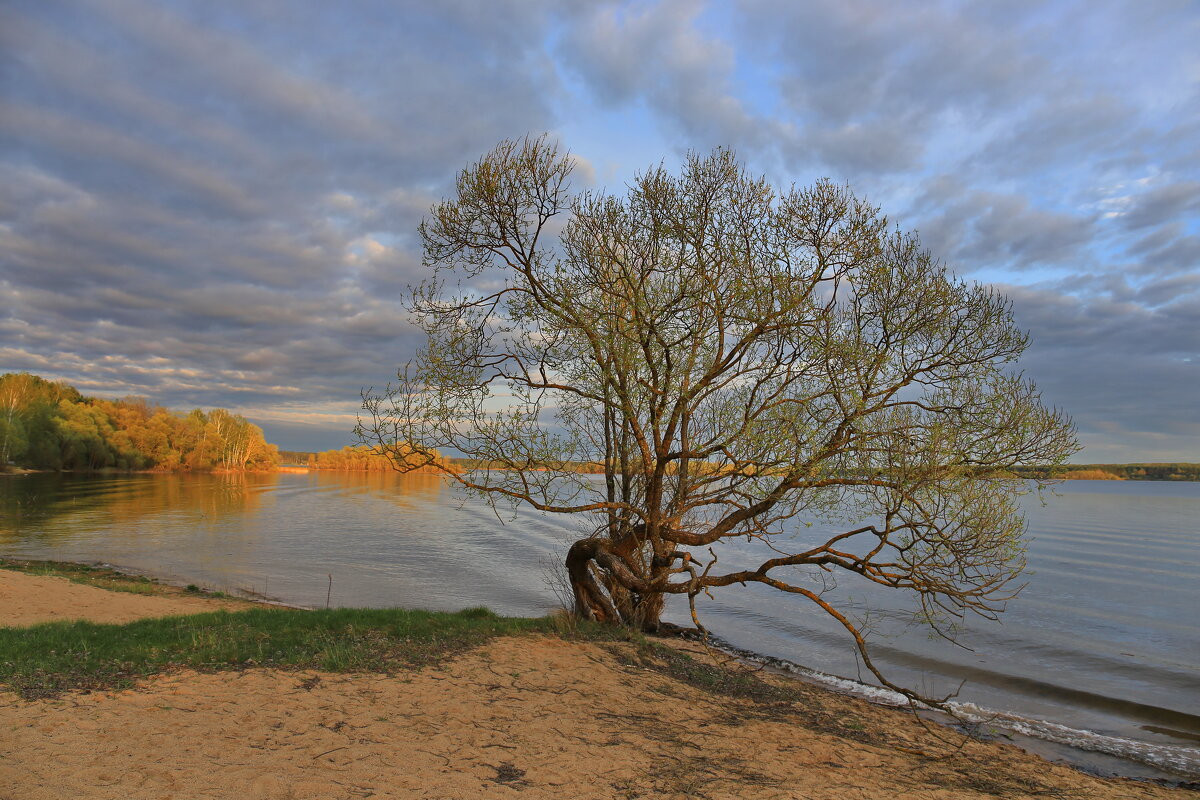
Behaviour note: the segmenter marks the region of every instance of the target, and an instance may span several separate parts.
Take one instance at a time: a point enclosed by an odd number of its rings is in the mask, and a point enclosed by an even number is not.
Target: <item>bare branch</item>
[[[845,627],[873,673],[892,689],[870,660],[862,634],[826,599],[779,576],[794,567],[851,572],[870,582],[912,593],[932,626],[968,612],[993,618],[1013,594],[1021,570],[1024,524],[1013,498],[1027,487],[1010,472],[1015,466],[1062,464],[1076,449],[1072,424],[1062,412],[1044,407],[1032,381],[1005,370],[1028,345],[1005,298],[990,288],[964,283],[922,249],[915,235],[893,231],[878,210],[831,182],[781,192],[746,172],[726,149],[690,157],[678,176],[659,166],[637,177],[625,197],[569,192],[570,159],[544,137],[504,142],[458,176],[455,196],[436,205],[420,228],[432,277],[414,291],[411,307],[428,343],[383,393],[365,392],[359,436],[405,469],[422,463],[488,500],[589,517],[593,534],[571,546],[567,559],[578,614],[654,629],[668,595],[685,594],[698,629],[697,597],[719,587],[754,582],[808,597]],[[744,538],[766,543],[774,554],[754,567],[718,575],[715,548]],[[786,536],[800,514],[844,521],[842,532],[802,547]],[[449,466],[440,453],[461,453],[469,468]],[[713,548],[703,568],[688,548]]]

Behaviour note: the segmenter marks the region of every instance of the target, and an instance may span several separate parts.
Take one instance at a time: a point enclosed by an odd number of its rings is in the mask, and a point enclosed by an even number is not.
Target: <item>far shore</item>
[[[567,625],[557,633],[506,634],[429,666],[367,673],[263,668],[203,671],[175,669],[143,679],[134,687],[29,701],[0,688],[0,784],[22,798],[141,798],[203,795],[256,798],[445,797],[551,797],[926,798],[1184,798],[1195,793],[1151,783],[1094,777],[1001,743],[976,741],[898,711],[756,671],[697,643],[580,638]],[[216,610],[235,615],[255,604],[131,577],[133,592],[109,571],[62,577],[52,567],[8,562],[0,572],[0,638],[48,621],[87,620],[112,623]],[[280,610],[280,615],[331,613]]]
[[[1200,482],[1200,464],[1186,463],[1174,464],[1132,463],[1128,464],[1110,464],[1066,465],[1054,475],[1053,480],[1074,481],[1079,480],[1169,482]],[[283,463],[271,468],[238,470],[234,469],[154,469],[132,470],[109,467],[93,470],[53,470],[33,469],[15,466],[0,467],[0,476],[20,476],[34,474],[110,475],[155,474],[162,475],[193,474],[265,474],[352,473],[356,474],[379,473],[391,474],[391,469],[321,466],[317,464]],[[603,474],[601,470],[581,468],[567,470],[575,474]],[[424,469],[406,473],[439,476],[440,472]],[[1032,476],[1038,469],[1021,467],[1017,474]],[[528,471],[540,472],[549,471],[549,468],[533,468]],[[465,468],[454,459],[449,459],[452,465]]]

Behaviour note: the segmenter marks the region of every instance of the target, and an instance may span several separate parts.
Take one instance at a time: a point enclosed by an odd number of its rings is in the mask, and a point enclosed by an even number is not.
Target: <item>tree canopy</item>
[[[19,466],[50,470],[145,469],[166,470],[189,469],[222,469],[226,470],[269,469],[279,465],[276,446],[265,441],[261,428],[224,409],[177,414],[136,397],[117,400],[85,397],[66,383],[49,381],[28,373],[11,373],[0,376],[0,470],[11,462]]]
[[[392,472],[395,468],[393,457],[400,456],[404,448],[393,449],[391,456],[382,454],[369,447],[361,446],[346,446],[339,450],[332,450],[313,453],[292,453],[293,456],[300,456],[296,463],[302,463],[310,469],[321,470],[361,472]],[[419,462],[402,470],[406,472],[442,472],[453,469],[449,462],[439,458],[435,465],[424,464],[428,452],[409,457]]]
[[[811,585],[811,574],[845,569],[879,585],[910,591],[919,601],[921,618],[940,630],[969,611],[993,618],[1011,595],[1022,566],[1024,523],[1015,497],[1031,485],[1012,474],[1016,465],[1060,465],[1077,447],[1067,416],[1042,404],[1034,384],[1011,368],[1028,341],[1012,320],[1010,303],[992,288],[959,280],[922,248],[915,234],[894,230],[877,209],[832,182],[779,190],[745,170],[727,150],[689,156],[678,175],[658,166],[638,176],[624,196],[569,190],[572,160],[545,138],[504,142],[458,176],[455,196],[436,205],[420,228],[430,277],[412,293],[411,307],[428,343],[383,391],[366,390],[358,435],[405,469],[434,461],[435,447],[490,467],[447,474],[462,486],[486,497],[589,520],[565,559],[578,615],[656,629],[667,595],[687,597],[697,626],[696,596],[735,584],[759,583],[807,598],[842,624],[879,680],[896,689],[873,665],[860,627]],[[768,543],[774,555],[751,568],[722,569],[722,548],[746,537]],[[841,532],[816,545],[793,535],[799,521],[842,519]],[[602,479],[555,467],[580,462],[601,464]]]

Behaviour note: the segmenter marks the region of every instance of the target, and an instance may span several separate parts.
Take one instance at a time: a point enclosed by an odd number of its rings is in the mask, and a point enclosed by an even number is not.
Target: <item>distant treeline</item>
[[[316,453],[299,451],[281,451],[280,455],[284,463],[302,465],[315,470],[369,471],[387,471],[393,468],[391,458],[374,452],[367,446],[347,446],[339,450],[333,450]],[[434,466],[421,466],[413,469],[412,472],[439,472]],[[408,457],[409,449],[402,446],[400,451],[406,454],[405,460],[411,463],[416,463],[416,456]],[[448,464],[447,460],[437,455],[437,462],[444,465]]]
[[[42,470],[97,470],[107,468],[127,470],[272,470],[280,463],[276,446],[265,441],[262,430],[242,417],[220,408],[207,412],[197,409],[183,415],[152,404],[142,397],[114,400],[86,397],[67,383],[50,381],[28,373],[11,373],[0,376],[0,471],[11,465]]]
[[[1069,480],[1135,480],[1158,481],[1200,481],[1200,463],[1143,463],[1141,464],[1121,464],[1065,465],[1059,476]],[[1019,467],[1013,471],[1026,477],[1044,473],[1044,470],[1030,467],[1024,468]]]
[[[605,463],[596,461],[548,461],[529,468],[534,469],[551,470],[557,472],[581,474],[605,474]],[[464,470],[487,469],[513,469],[515,464],[507,462],[465,458],[449,458],[452,464]],[[730,471],[729,467],[710,462],[692,460],[689,465],[691,472],[698,475]],[[679,466],[676,462],[666,465],[665,474],[674,475],[678,473]],[[628,470],[640,470],[640,462],[633,460],[627,466]],[[523,464],[520,468],[527,468]]]
[[[1070,480],[1134,480],[1157,481],[1200,481],[1200,463],[1145,463],[1135,464],[1067,465],[1053,470],[1043,467],[1017,467],[1012,471],[1024,477],[1043,477],[1052,476]],[[604,473],[604,464],[597,462],[570,461],[566,462],[556,462],[542,466],[557,471],[589,474]],[[501,462],[489,462],[477,459],[449,458],[450,463],[464,470],[481,469],[504,469],[512,466]],[[695,462],[690,466],[699,474],[721,470],[717,465],[704,462]]]
[[[1017,467],[1012,471],[1024,477],[1045,477],[1052,476],[1069,480],[1135,480],[1158,481],[1200,481],[1200,463],[1147,463],[1133,464],[1067,465],[1053,470],[1043,467]],[[280,451],[284,463],[307,466],[312,469],[371,471],[392,469],[388,458],[374,454],[366,447],[346,447],[341,450],[316,453],[301,451]],[[532,468],[584,474],[604,474],[604,464],[599,462],[567,461],[546,463]],[[513,465],[500,461],[489,461],[456,457],[439,457],[440,462],[463,472],[478,469],[508,469]],[[699,473],[719,469],[716,465],[694,461],[691,468]],[[431,466],[417,471],[435,471]]]
[[[565,472],[583,474],[603,474],[605,470],[603,462],[566,461],[548,462],[533,469],[551,469],[557,472]],[[504,462],[465,458],[449,458],[448,462],[464,471],[480,469],[510,469],[512,465]]]

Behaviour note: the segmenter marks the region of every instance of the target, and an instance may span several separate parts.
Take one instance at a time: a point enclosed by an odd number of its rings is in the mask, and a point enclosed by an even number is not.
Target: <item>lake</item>
[[[901,594],[844,578],[826,594],[872,629],[873,658],[894,681],[934,695],[954,692],[959,713],[993,728],[1103,755],[1062,754],[1095,768],[1131,775],[1200,775],[1200,483],[1073,481],[1057,486],[1054,495],[1024,498],[1031,536],[1028,585],[997,623],[969,620],[958,647],[907,624]],[[387,606],[450,610],[481,604],[505,614],[540,615],[559,606],[565,591],[560,566],[567,544],[579,535],[569,519],[526,511],[496,513],[477,500],[463,498],[435,476],[317,472],[250,475],[189,474],[112,476],[40,475],[0,478],[0,556],[106,563],[180,582],[255,593],[300,605]],[[699,605],[703,622],[729,644],[771,657],[819,682],[887,700],[887,693],[869,688],[844,630],[805,599],[753,586],[723,589]],[[761,545],[736,543],[720,553],[723,568],[755,563]],[[818,537],[829,530],[819,522],[795,529],[797,538]],[[687,624],[686,609],[677,606],[666,617]]]

